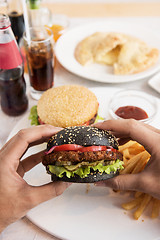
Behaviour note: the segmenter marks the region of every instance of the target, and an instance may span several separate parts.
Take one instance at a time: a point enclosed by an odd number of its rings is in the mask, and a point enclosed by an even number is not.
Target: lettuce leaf
[[[39,125],[38,118],[37,109],[37,105],[36,105],[32,107],[30,111],[29,120],[31,120],[31,125]]]
[[[51,173],[52,173],[61,178],[66,174],[67,178],[74,177],[74,174],[76,174],[83,178],[87,177],[88,174],[90,174],[92,168],[95,172],[97,170],[101,173],[106,172],[104,173],[110,174],[112,172],[116,172],[118,170],[122,170],[123,168],[123,161],[120,161],[119,158],[116,162],[110,165],[103,166],[103,165],[104,164],[100,163],[95,166],[90,166],[80,167],[77,169],[73,171],[71,171],[67,170],[64,166],[60,166],[48,165],[49,171]]]
[[[94,123],[96,123],[100,121],[104,121],[104,118],[102,117],[98,114],[96,118]]]

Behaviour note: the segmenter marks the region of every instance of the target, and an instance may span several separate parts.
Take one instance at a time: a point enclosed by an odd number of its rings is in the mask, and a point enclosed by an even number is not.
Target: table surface
[[[142,2],[140,1],[135,3],[134,1],[130,2],[130,0],[128,0],[128,2],[119,3],[119,2],[112,3],[108,3],[102,2],[103,3],[98,3],[98,1],[98,0],[91,3],[87,2],[88,3],[80,3],[79,1],[75,1],[75,3],[66,3],[68,2],[62,3],[63,2],[55,3],[45,3],[45,7],[46,5],[52,12],[53,13],[59,13],[68,15],[70,17],[112,17],[137,16],[160,16],[160,1],[156,2]]]
[[[85,79],[83,79],[70,73],[57,63],[55,71],[55,86],[59,86],[65,84],[73,84],[73,80],[75,84],[83,85],[87,87],[104,87],[108,86],[119,87],[127,89],[138,89],[144,91],[157,97],[160,95],[148,86],[148,79],[144,79],[139,81],[127,83],[117,84],[106,84],[97,82],[93,82]],[[0,237],[0,239],[8,240],[12,239],[13,240],[50,240],[57,239],[40,229],[29,221],[25,216],[24,218],[11,225],[4,230]],[[141,14],[144,16],[139,17],[140,11],[136,12],[135,9],[139,9],[137,7],[138,4],[131,4],[135,6],[134,11],[131,15],[135,15],[137,17],[124,18],[127,22],[140,24],[144,25],[153,30],[160,33],[160,17],[154,17],[158,15],[158,8],[160,11],[160,3],[156,3],[154,4],[147,4],[142,6],[150,7],[150,10],[156,9],[155,14],[151,14],[153,17],[143,17],[147,15],[147,10],[143,9],[144,10]],[[10,117],[4,114],[0,108],[0,143],[0,147],[4,144],[9,134],[14,127],[17,123],[23,116],[17,117]],[[93,9],[93,4],[90,4],[91,9],[90,13],[85,12],[85,14],[79,14],[78,11],[76,12],[77,16],[81,15],[84,17],[95,15],[97,18],[97,13],[95,9],[99,6],[98,10],[103,9],[104,5],[111,8],[106,8],[106,14],[104,15],[105,11],[101,11],[104,13],[98,15],[102,17],[114,16],[118,5],[120,7],[118,16],[128,16],[128,11],[127,14],[122,14],[121,8],[124,4],[121,5],[117,4],[114,6],[110,4],[95,4]],[[70,25],[71,29],[74,26],[91,21],[96,21],[96,18],[70,18]],[[70,14],[68,14],[68,6],[72,6],[69,4],[63,4],[65,5],[58,4],[54,4],[55,8],[51,5],[57,14],[60,12],[60,6],[64,9],[64,13],[66,13],[70,16],[74,16],[73,11],[75,4],[71,5],[73,6],[72,11],[70,9]],[[32,99],[29,94],[29,86],[27,90],[29,101],[28,115],[30,107],[36,104],[36,101]],[[80,5],[84,7],[84,3]],[[126,3],[126,7],[130,7]],[[111,14],[111,9],[112,11],[113,14]],[[81,8],[83,13],[83,8]],[[28,76],[25,77],[28,79]],[[86,6],[90,6],[88,4]]]

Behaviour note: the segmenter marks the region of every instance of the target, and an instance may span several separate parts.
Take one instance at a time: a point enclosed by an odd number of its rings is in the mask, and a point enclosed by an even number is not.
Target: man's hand
[[[26,183],[24,179],[22,178],[26,172],[32,169],[33,167],[41,162],[41,158],[44,153],[44,151],[33,155],[21,161],[19,161],[29,147],[39,144],[48,140],[47,139],[62,129],[47,125],[43,125],[26,129],[20,131],[9,141],[4,146],[0,151],[0,232],[8,225],[24,216],[27,212],[27,211],[41,203],[59,195],[63,193],[64,191],[70,184],[61,182],[49,183],[42,186],[36,187],[30,185]]]
[[[151,158],[148,163],[144,170],[140,173],[136,174],[132,174],[120,175],[116,177],[102,182],[96,183],[96,186],[105,186],[110,187],[116,190],[131,190],[140,191],[151,195],[156,198],[160,199],[160,145],[159,147],[160,141],[160,130],[152,127],[148,125],[142,123],[135,120],[109,120],[104,122],[96,124],[93,126],[106,130],[110,130],[117,137],[123,139],[131,139],[136,141],[143,145],[147,151],[151,154]]]

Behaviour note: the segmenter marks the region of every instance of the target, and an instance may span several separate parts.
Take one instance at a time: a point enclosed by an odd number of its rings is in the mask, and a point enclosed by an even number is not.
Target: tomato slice
[[[89,126],[90,125],[90,121],[88,121],[82,125],[86,126]]]
[[[63,144],[65,145],[54,146],[47,152],[44,154],[49,154],[54,151],[54,152],[63,151],[78,151],[82,152],[103,151],[107,151],[105,150],[109,151],[116,152],[117,150],[110,146],[91,146],[85,147],[80,145],[74,144]]]
[[[88,147],[83,147],[79,149],[80,152],[84,152],[95,151],[104,151],[108,148],[105,146],[90,146]]]
[[[107,151],[117,152],[119,150],[112,148],[114,147],[108,146],[107,147]]]
[[[52,150],[57,151],[76,151],[80,149],[81,148],[83,147],[81,145],[73,144],[63,144],[65,145],[54,146],[54,149]]]

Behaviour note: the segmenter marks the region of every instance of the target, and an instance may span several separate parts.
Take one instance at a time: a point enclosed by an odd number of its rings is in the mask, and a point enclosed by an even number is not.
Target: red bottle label
[[[12,69],[17,67],[22,64],[22,58],[20,54],[17,46],[14,40],[10,41],[12,42],[4,43],[0,43],[0,69]]]

